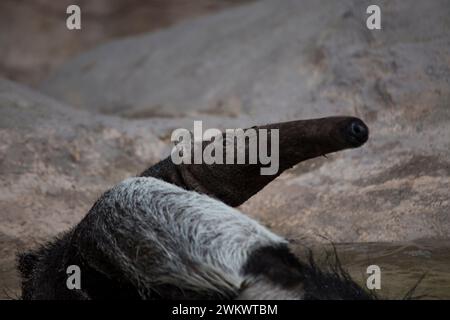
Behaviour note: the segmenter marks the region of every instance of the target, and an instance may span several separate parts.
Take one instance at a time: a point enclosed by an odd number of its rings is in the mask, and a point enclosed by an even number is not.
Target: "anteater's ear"
[[[255,164],[185,164],[175,165],[169,157],[144,172],[141,176],[150,176],[164,180],[190,190],[194,190],[208,194],[232,206],[238,206],[255,194],[284,171],[302,161],[345,149],[359,147],[367,141],[369,132],[368,128],[360,119],[352,117],[330,117],[324,118],[271,124],[252,128],[258,133],[263,129],[268,129],[270,138],[270,129],[279,129],[279,169],[274,175],[262,175],[260,170],[268,165],[259,162]],[[251,150],[246,139],[245,153]],[[270,144],[272,139],[268,138],[268,150],[273,151]],[[223,154],[226,155],[225,145]],[[208,144],[204,143],[203,148]]]

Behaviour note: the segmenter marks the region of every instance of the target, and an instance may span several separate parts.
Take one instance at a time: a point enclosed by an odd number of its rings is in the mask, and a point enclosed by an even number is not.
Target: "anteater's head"
[[[239,161],[234,161],[234,164],[173,164],[170,157],[145,171],[142,175],[155,177],[180,186],[186,189],[193,190],[208,194],[232,206],[238,206],[254,195],[284,171],[303,161],[338,151],[362,146],[368,140],[369,132],[368,128],[362,120],[354,117],[329,117],[317,119],[302,120],[280,123],[276,123],[244,129],[244,133],[251,129],[259,133],[263,128],[267,132],[268,154],[271,154],[274,150],[278,150],[278,169],[274,175],[262,175],[260,170],[268,165],[259,162],[255,164],[235,164]],[[249,160],[249,153],[255,148],[249,145],[250,141],[249,139],[245,141],[245,147],[234,152],[236,159],[238,152],[245,152],[245,158]],[[272,140],[272,129],[278,129],[278,139]],[[277,148],[272,148],[272,141],[278,141]],[[224,158],[227,152],[225,142],[223,148]],[[209,143],[203,143],[204,149]],[[256,135],[260,140],[260,134]]]

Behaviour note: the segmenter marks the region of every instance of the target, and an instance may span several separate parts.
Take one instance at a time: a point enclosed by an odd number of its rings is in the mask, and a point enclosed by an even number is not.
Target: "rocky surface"
[[[344,114],[359,116],[367,122],[371,130],[370,142],[361,149],[343,152],[331,157],[308,162],[286,174],[246,204],[242,209],[281,231],[296,237],[306,234],[318,238],[325,236],[334,241],[398,241],[429,237],[444,238],[450,235],[450,225],[448,192],[450,185],[450,106],[449,16],[450,10],[449,1],[424,1],[411,5],[401,1],[382,1],[382,30],[370,31],[365,26],[367,1],[286,1],[282,6],[276,1],[259,1],[251,4],[183,23],[166,30],[109,43],[69,61],[42,85],[42,90],[79,108],[129,118],[166,117],[168,123],[176,118],[180,127],[185,127],[187,119],[207,119],[209,124],[227,127],[258,124],[281,120]]]
[[[418,263],[413,275],[435,268],[429,287],[448,283],[448,240],[450,233],[450,124],[449,1],[422,1],[412,5],[402,1],[381,1],[383,30],[370,32],[365,27],[367,1],[299,1],[260,1],[176,25],[168,29],[108,43],[69,61],[39,87],[45,95],[5,80],[0,81],[0,288],[6,288],[0,297],[18,295],[18,281],[14,266],[15,252],[35,245],[76,224],[103,191],[122,179],[136,174],[168,154],[170,132],[177,127],[192,128],[193,120],[205,120],[205,127],[232,128],[283,120],[336,115],[354,115],[362,118],[370,127],[372,137],[364,147],[305,162],[284,174],[240,208],[244,211],[302,246],[303,241],[366,242],[369,249],[361,249],[365,244],[349,245],[358,254],[373,254],[379,259],[383,248],[370,245],[371,241],[414,241],[414,250],[403,244],[385,245],[393,258],[388,264],[393,276],[408,263]],[[432,252],[407,260],[398,258],[404,251]],[[424,238],[434,241],[424,249],[421,244]],[[340,246],[344,253],[350,247]],[[361,270],[351,269],[357,275]]]

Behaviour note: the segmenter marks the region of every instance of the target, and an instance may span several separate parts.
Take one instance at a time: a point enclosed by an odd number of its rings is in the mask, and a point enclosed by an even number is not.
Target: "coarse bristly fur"
[[[360,287],[340,268],[324,271],[317,267],[312,259],[307,263],[300,262],[289,250],[287,241],[273,233],[242,213],[208,196],[185,190],[155,178],[141,177],[127,179],[104,194],[95,204],[84,219],[73,229],[54,241],[35,251],[22,254],[19,260],[19,269],[23,278],[23,299],[107,299],[111,298],[146,299],[361,299],[374,298]],[[66,286],[66,268],[70,265],[78,265],[81,270],[81,290],[69,290]]]

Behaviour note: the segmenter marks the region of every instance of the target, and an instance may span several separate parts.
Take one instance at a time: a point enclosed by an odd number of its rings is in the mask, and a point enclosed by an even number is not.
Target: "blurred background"
[[[3,76],[12,80],[32,85],[36,85],[70,57],[113,39],[166,28],[183,20],[196,17],[221,10],[251,0],[146,0],[98,0],[94,1],[86,0],[77,1],[65,0],[54,1],[48,0],[5,0],[0,3],[1,22],[0,22],[2,47],[0,51],[0,70]],[[73,3],[81,7],[83,32],[68,32],[64,23],[67,17],[66,8]]]
[[[1,0],[0,8],[0,298],[14,298],[21,294],[15,265],[15,252],[34,247],[76,224],[103,192],[124,178],[135,175],[170,154],[170,133],[177,128],[192,129],[194,120],[204,120],[204,127],[235,128],[280,121],[338,115],[350,115],[362,118],[371,130],[370,140],[364,147],[305,162],[285,173],[239,209],[293,241],[294,250],[300,254],[306,244],[319,254],[335,242],[344,264],[358,281],[364,282],[366,266],[378,264],[382,271],[382,297],[400,298],[426,272],[417,292],[429,298],[450,298],[450,35],[450,0],[415,1],[249,0],[99,0],[95,1]],[[381,7],[381,30],[368,30],[366,7],[375,3]],[[66,9],[72,3],[81,7],[81,30],[68,30]]]

